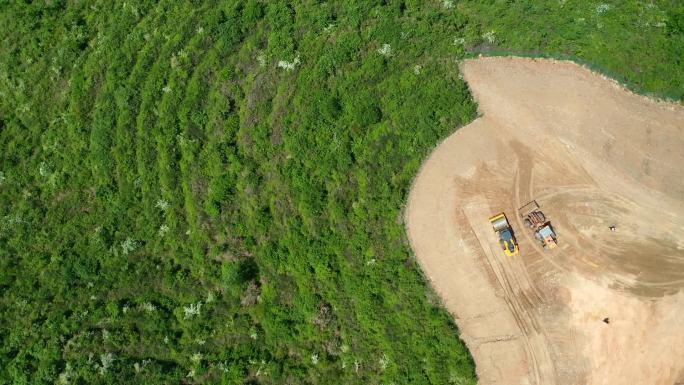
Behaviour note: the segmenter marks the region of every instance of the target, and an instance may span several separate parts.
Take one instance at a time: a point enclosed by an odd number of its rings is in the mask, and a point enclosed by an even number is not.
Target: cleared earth
[[[514,58],[481,58],[465,61],[462,69],[483,115],[442,142],[425,162],[410,193],[406,214],[409,238],[422,267],[455,318],[476,362],[480,384],[655,384],[674,384],[684,380],[684,137],[684,108],[632,94],[615,83],[571,62]],[[544,252],[517,214],[517,208],[535,198],[558,232],[559,248]],[[502,210],[507,214],[520,245],[520,255],[505,257],[487,219]]]

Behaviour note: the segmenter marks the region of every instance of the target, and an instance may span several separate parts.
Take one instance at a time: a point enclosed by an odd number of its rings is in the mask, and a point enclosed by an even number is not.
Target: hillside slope
[[[522,2],[509,14],[499,3],[463,2],[364,1],[331,3],[270,1],[55,1],[0,2],[0,226],[0,383],[194,383],[325,384],[329,383],[474,384],[475,368],[452,320],[427,285],[406,244],[401,213],[409,185],[424,157],[444,136],[475,118],[476,107],[458,71],[458,62],[471,50],[515,49],[577,55],[626,76],[645,90],[681,96],[682,8],[673,1],[646,7],[635,1],[603,11],[566,4],[587,21],[576,28],[525,29],[517,27],[565,17],[568,8],[546,9],[542,1]],[[642,30],[633,7],[666,25]]]

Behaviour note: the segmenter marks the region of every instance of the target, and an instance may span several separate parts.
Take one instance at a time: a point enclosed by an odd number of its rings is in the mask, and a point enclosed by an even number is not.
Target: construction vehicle
[[[499,243],[507,256],[512,256],[517,254],[519,249],[511,227],[504,213],[502,212],[488,219],[492,225],[495,232],[499,237]]]
[[[557,236],[550,222],[546,218],[537,202],[534,200],[519,208],[519,212],[525,225],[533,230],[535,237],[541,244],[545,250],[552,249],[557,246]]]

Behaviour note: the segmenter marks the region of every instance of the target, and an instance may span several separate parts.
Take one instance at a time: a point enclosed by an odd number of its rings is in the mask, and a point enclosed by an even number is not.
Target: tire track
[[[556,384],[555,375],[552,369],[549,373],[548,368],[553,368],[546,346],[535,341],[539,336],[543,336],[541,328],[532,311],[533,302],[526,296],[525,291],[530,289],[529,280],[519,280],[517,269],[513,272],[510,268],[516,257],[510,258],[505,257],[497,247],[493,248],[494,240],[486,226],[478,225],[487,216],[483,215],[488,211],[488,206],[475,203],[469,203],[464,208],[464,213],[473,231],[485,254],[485,261],[495,276],[499,285],[503,291],[503,296],[520,332],[519,338],[523,344],[526,353],[531,376],[535,384],[539,385]]]

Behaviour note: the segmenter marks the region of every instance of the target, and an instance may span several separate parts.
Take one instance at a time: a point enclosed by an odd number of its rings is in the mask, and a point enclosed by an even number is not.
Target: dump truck
[[[491,223],[494,231],[499,237],[499,242],[504,252],[508,256],[512,256],[518,254],[518,245],[513,233],[512,229],[504,213],[502,212],[488,219]]]
[[[519,212],[526,226],[530,228],[534,233],[536,239],[541,243],[542,247],[546,250],[555,248],[557,245],[557,236],[550,222],[541,210],[535,199],[520,208]]]

